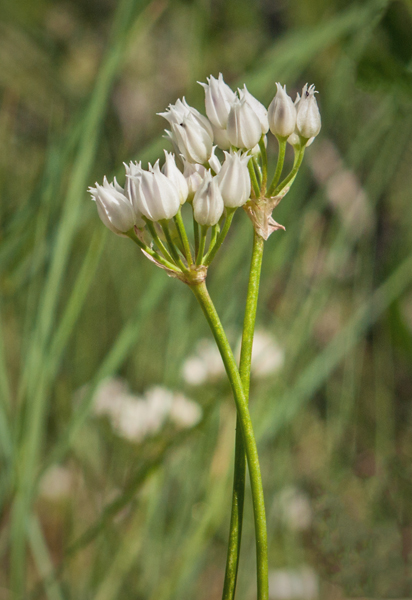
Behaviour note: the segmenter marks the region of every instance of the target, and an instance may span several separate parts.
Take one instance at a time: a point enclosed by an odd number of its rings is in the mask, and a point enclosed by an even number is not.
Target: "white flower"
[[[266,331],[257,329],[255,333],[253,341],[252,354],[252,372],[254,376],[263,377],[270,375],[278,371],[283,367],[284,361],[284,351],[275,340],[275,338]]]
[[[126,178],[124,192],[126,196],[129,200],[132,205],[135,212],[136,218],[136,225],[138,228],[142,228],[145,226],[145,222],[135,200],[133,192],[133,184],[132,180],[130,176],[134,177],[140,175],[143,171],[141,165],[141,161],[133,163],[132,160],[129,164],[123,163],[125,167],[126,173]]]
[[[231,144],[228,137],[227,129],[223,129],[216,127],[212,124],[212,125],[214,140],[218,147],[223,150],[227,150],[230,149]]]
[[[178,192],[181,206],[187,199],[189,193],[189,189],[188,184],[183,174],[176,165],[175,157],[172,153],[168,153],[165,149],[165,162],[162,168],[163,173],[175,186]]]
[[[231,105],[234,101],[236,96],[229,86],[224,82],[222,74],[220,72],[218,79],[211,76],[207,80],[207,84],[199,82],[203,87],[205,91],[205,101],[206,113],[211,123],[216,127],[222,129],[226,128],[228,117],[230,111]]]
[[[262,135],[262,130],[260,121],[255,112],[246,101],[245,96],[240,100],[236,99],[232,105],[228,120],[227,132],[230,143],[238,148],[252,149],[259,141]]]
[[[202,183],[196,192],[193,201],[193,211],[195,220],[202,226],[212,226],[217,224],[224,211],[224,205],[217,178],[212,176],[210,171],[207,171]]]
[[[184,176],[187,182],[189,191],[188,200],[191,201],[194,195],[201,184],[204,178],[207,171],[205,167],[202,165],[190,163],[183,158],[184,170]]]
[[[120,235],[130,230],[136,223],[137,218],[131,202],[125,195],[115,178],[113,183],[109,183],[104,176],[103,187],[96,183],[96,188],[89,187],[88,190],[91,194],[93,199],[96,203],[98,214],[103,223],[113,232]]]
[[[293,486],[289,486],[284,488],[275,496],[273,504],[274,512],[278,513],[281,520],[286,525],[293,531],[303,531],[308,529],[311,525],[313,517],[313,513],[309,498],[304,492]]]
[[[316,91],[314,85],[310,85],[309,89],[307,83],[302,90],[302,96],[296,106],[297,115],[296,120],[296,128],[298,133],[304,138],[309,139],[318,135],[321,128],[321,119],[319,110],[315,96]]]
[[[194,426],[199,423],[202,417],[202,408],[195,402],[186,398],[183,394],[174,394],[173,401],[170,410],[170,419],[178,428],[189,428]]]
[[[311,567],[304,565],[299,568],[281,569],[272,570],[269,574],[269,600],[316,600],[319,596],[319,583],[317,574]]]
[[[231,151],[230,153],[225,152],[225,160],[221,169],[217,177],[220,189],[225,206],[231,208],[241,207],[249,198],[251,190],[251,183],[248,168],[248,163],[251,157],[247,154],[242,155],[241,151],[235,152]]]
[[[213,133],[211,129],[212,134],[198,122],[192,114],[184,117],[181,124],[175,123],[171,124],[172,135],[173,139],[177,145],[184,158],[190,162],[202,164],[207,162],[211,155],[213,144]]]
[[[270,129],[273,134],[281,138],[287,138],[294,132],[296,124],[296,108],[291,98],[286,94],[286,86],[282,87],[280,83],[276,83],[277,88],[277,92],[269,107],[268,114]]]
[[[211,156],[209,160],[209,165],[213,170],[216,174],[220,172],[222,166],[219,159],[215,154],[215,151],[217,146],[213,146],[212,152]]]
[[[201,385],[207,381],[213,382],[224,377],[225,373],[224,365],[219,352],[215,343],[208,339],[201,339],[197,344],[194,355],[189,356],[184,362],[182,370],[182,376],[186,383],[196,386]]]
[[[132,189],[133,199],[141,213],[148,219],[152,221],[158,221],[174,217],[178,212],[180,205],[180,200],[178,191],[176,187],[160,170],[158,160],[153,167],[149,164],[149,171],[143,171],[136,176],[129,176],[133,183]]]
[[[245,83],[243,90],[238,89],[239,97],[241,101],[244,98],[249,106],[250,106],[257,116],[260,122],[261,128],[261,133],[265,134],[269,131],[268,112],[264,105],[257,100],[247,89]]]
[[[208,119],[193,107],[189,105],[183,96],[183,100],[178,99],[174,105],[169,104],[168,110],[162,113],[156,113],[166,119],[171,125],[176,124],[182,124],[184,118],[191,115],[199,126],[206,130],[209,136],[213,138],[213,133],[211,124]]]

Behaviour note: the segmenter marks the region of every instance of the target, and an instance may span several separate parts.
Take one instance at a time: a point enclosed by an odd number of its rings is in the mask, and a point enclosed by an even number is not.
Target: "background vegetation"
[[[200,338],[210,338],[204,319],[186,287],[153,267],[130,242],[106,232],[86,191],[88,185],[121,171],[122,160],[152,161],[162,154],[164,121],[154,115],[182,95],[201,110],[204,92],[196,82],[221,71],[233,87],[244,83],[266,105],[274,97],[276,81],[284,82],[293,96],[306,81],[316,83],[323,120],[322,132],[309,151],[296,183],[274,216],[288,231],[275,233],[266,244],[258,324],[276,340],[279,362],[270,374],[252,379],[252,417],[256,425],[268,508],[272,598],[410,597],[412,593],[412,234],[412,108],[412,8],[407,2],[380,0],[249,1],[245,0],[9,0],[4,2],[0,41],[0,279],[1,293],[0,396],[0,598],[61,599],[211,600],[220,598],[229,520],[235,414],[229,387],[217,375],[198,387],[185,381],[183,368]],[[142,395],[155,384],[183,393],[203,407],[203,419],[196,427],[180,429],[168,422],[158,433],[134,443],[118,434],[107,418],[95,416],[95,391],[105,378],[123,377],[133,394]],[[252,232],[249,222],[240,210],[231,233],[209,273],[210,291],[235,344],[241,327]],[[248,501],[238,599],[254,598],[254,554],[251,509]]]

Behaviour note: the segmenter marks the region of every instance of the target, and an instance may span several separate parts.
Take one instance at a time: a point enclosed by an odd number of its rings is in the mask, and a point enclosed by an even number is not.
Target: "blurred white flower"
[[[304,565],[299,568],[281,569],[272,570],[269,574],[269,596],[270,600],[316,600],[319,596],[319,583],[317,574],[311,567]]]
[[[70,493],[73,487],[73,474],[68,468],[60,465],[53,465],[44,474],[41,479],[39,487],[39,495],[44,498],[51,501],[58,501],[67,497]]]
[[[145,439],[159,432],[168,420],[180,428],[188,428],[197,424],[202,416],[202,409],[198,404],[180,394],[161,386],[156,386],[147,390],[143,397],[132,395],[128,390],[127,384],[120,379],[106,379],[99,387],[94,397],[93,408],[95,416],[107,416],[114,431],[118,436],[135,443],[140,443]]]
[[[288,486],[283,489],[275,496],[273,504],[274,510],[279,516],[282,522],[293,531],[302,531],[308,529],[312,522],[313,514],[309,498],[304,492],[293,486]]]
[[[223,377],[225,373],[224,366],[221,357],[217,348],[213,341],[208,339],[201,339],[198,343],[196,347],[195,353],[184,362],[182,372],[183,378],[189,385],[201,385],[207,381],[215,381]]]
[[[272,335],[263,330],[258,329],[255,333],[252,350],[252,362],[251,367],[252,375],[256,377],[264,377],[277,372],[283,367],[284,361],[284,351]],[[240,350],[241,338],[239,341],[237,354],[240,356]]]

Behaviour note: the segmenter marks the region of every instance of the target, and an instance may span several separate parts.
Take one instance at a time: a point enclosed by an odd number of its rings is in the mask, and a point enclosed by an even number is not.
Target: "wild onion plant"
[[[277,83],[277,92],[268,110],[244,88],[234,93],[219,74],[218,80],[211,76],[203,85],[207,119],[182,98],[160,115],[167,120],[170,126],[166,133],[174,149],[174,155],[165,151],[165,162],[161,168],[159,161],[144,170],[140,162],[127,164],[124,189],[115,180],[110,184],[105,177],[103,184],[90,189],[102,222],[116,234],[130,238],[139,246],[145,256],[168,274],[187,284],[197,298],[218,346],[233,392],[237,410],[236,447],[231,519],[223,599],[234,599],[242,532],[246,462],[250,478],[255,526],[257,565],[257,600],[268,600],[268,558],[266,520],[263,489],[256,443],[248,406],[252,348],[264,243],[274,231],[285,228],[272,218],[272,212],[289,190],[301,166],[305,150],[320,131],[321,121],[313,86],[305,86],[294,102],[286,93],[286,88]],[[242,206],[254,227],[254,235],[239,366],[206,286],[208,269],[227,236],[235,211]],[[277,137],[279,150],[274,175],[268,180],[267,142],[266,135],[269,130]],[[282,179],[287,142],[294,148],[294,161],[290,172]],[[188,218],[181,211],[191,207],[193,235],[188,234]],[[217,155],[217,149],[224,152],[224,158]]]

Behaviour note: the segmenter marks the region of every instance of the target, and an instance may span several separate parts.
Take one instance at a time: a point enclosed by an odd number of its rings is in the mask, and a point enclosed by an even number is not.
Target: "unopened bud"
[[[168,153],[165,149],[165,162],[162,168],[162,172],[175,186],[178,192],[181,205],[185,203],[187,199],[189,191],[188,185],[186,180],[183,174],[176,165],[175,157],[172,153]]]
[[[118,235],[122,235],[131,229],[136,223],[136,216],[131,203],[128,198],[124,195],[123,191],[115,179],[114,182],[109,184],[106,177],[104,177],[103,185],[96,184],[95,188],[89,186],[88,190],[91,194],[93,199],[96,203],[98,214],[105,226]]]
[[[315,96],[316,91],[314,85],[310,85],[309,89],[307,83],[302,90],[302,96],[297,103],[296,108],[297,112],[296,127],[297,131],[303,138],[308,139],[317,136],[321,128],[321,119],[319,110]]]
[[[243,90],[238,89],[239,97],[242,101],[243,97],[246,101],[246,102],[252,109],[255,113],[259,120],[261,125],[261,133],[265,134],[269,131],[268,112],[264,105],[257,100],[247,89],[245,84]]]
[[[212,123],[214,141],[220,149],[225,150],[231,149],[230,148],[231,144],[228,137],[227,129],[222,129],[218,127],[215,127]]]
[[[172,124],[172,136],[184,158],[190,162],[202,164],[208,161],[212,153],[213,139],[208,130],[201,125],[192,115],[183,118],[182,124]]]
[[[241,100],[237,100],[233,103],[229,114],[227,130],[229,140],[232,145],[238,148],[251,149],[258,143],[262,135],[262,130],[260,121],[255,112],[246,101],[245,96]]]
[[[209,170],[207,171],[203,181],[196,193],[193,200],[193,209],[195,221],[203,226],[212,226],[217,224],[224,211],[224,204],[219,187],[217,178],[212,176]]]
[[[275,136],[282,138],[287,138],[294,132],[296,124],[296,108],[292,100],[286,93],[286,86],[282,87],[280,83],[276,83],[277,89],[277,93],[269,106],[268,113],[270,129]]]
[[[133,193],[138,207],[141,213],[148,219],[152,221],[158,221],[174,217],[178,212],[180,205],[180,200],[178,191],[175,186],[160,170],[158,160],[153,167],[149,164],[149,171],[142,171],[139,175],[130,177],[133,183]]]
[[[190,163],[183,158],[184,169],[183,173],[188,185],[189,192],[188,197],[188,201],[192,200],[194,195],[202,183],[207,171],[205,167],[202,165]]]
[[[220,72],[218,79],[211,76],[207,80],[207,84],[199,82],[203,87],[205,91],[205,103],[206,113],[210,121],[214,126],[222,129],[226,128],[228,117],[230,111],[231,105],[234,101],[236,96],[229,86],[224,82],[222,74]]]
[[[242,206],[249,198],[251,190],[251,182],[248,167],[248,163],[251,157],[250,155],[232,151],[229,153],[225,151],[225,160],[217,178],[225,207],[234,208]]]

